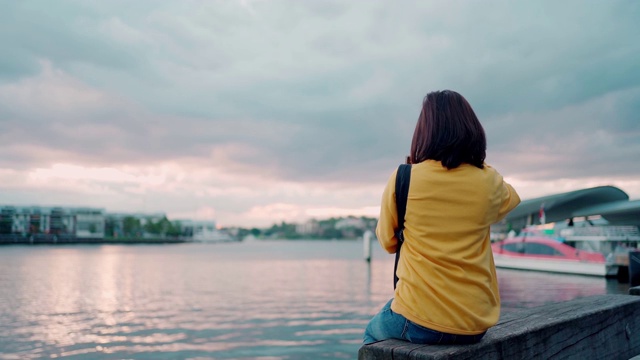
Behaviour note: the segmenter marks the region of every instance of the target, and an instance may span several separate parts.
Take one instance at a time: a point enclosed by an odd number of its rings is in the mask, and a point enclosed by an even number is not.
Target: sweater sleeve
[[[500,221],[512,210],[519,204],[521,200],[519,196],[513,187],[509,184],[503,181],[502,187],[501,204],[498,214],[498,217],[496,221]]]
[[[380,215],[376,230],[376,234],[379,242],[383,249],[389,253],[396,253],[397,241],[394,230],[398,227],[397,209],[395,197],[395,182],[397,170],[396,169],[391,176],[384,190],[381,202]]]

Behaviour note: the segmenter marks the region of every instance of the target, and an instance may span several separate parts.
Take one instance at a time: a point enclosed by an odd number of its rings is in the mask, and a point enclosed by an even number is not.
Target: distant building
[[[297,224],[296,227],[296,231],[298,234],[305,235],[311,235],[318,234],[320,231],[320,226],[318,221],[314,219],[311,219],[301,224]]]
[[[341,219],[336,222],[335,227],[335,228],[340,230],[345,229],[364,229],[366,225],[364,221],[360,218],[352,217],[346,217],[348,218]]]
[[[156,222],[166,218],[166,213],[143,213],[137,212],[135,213],[109,213],[105,214],[105,221],[107,229],[106,234],[108,236],[117,237],[137,235],[142,236],[143,234],[143,228],[149,221]],[[131,229],[132,225],[126,223],[126,219],[133,219],[135,222],[136,228]]]
[[[77,207],[54,207],[22,206],[0,205],[0,234],[30,235],[39,234],[62,235],[72,236],[80,238],[104,238],[105,223],[104,210],[99,208]]]

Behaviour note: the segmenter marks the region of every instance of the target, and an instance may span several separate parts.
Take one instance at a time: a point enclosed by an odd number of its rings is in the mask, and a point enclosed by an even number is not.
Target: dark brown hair
[[[463,96],[453,91],[446,90],[432,92],[426,95],[423,101],[422,109],[415,130],[411,146],[410,159],[411,163],[416,164],[429,159],[439,161],[449,169],[455,169],[463,163],[467,163],[482,169],[486,155],[486,137],[482,126],[470,105]]]

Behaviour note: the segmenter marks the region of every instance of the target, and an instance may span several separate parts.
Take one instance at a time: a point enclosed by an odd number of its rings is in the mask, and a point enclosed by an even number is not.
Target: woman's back
[[[486,140],[484,130],[469,103],[458,93],[446,90],[429,93],[424,99],[412,141],[409,161],[412,165],[403,236],[404,240],[397,270],[398,281],[394,296],[370,322],[365,332],[365,344],[388,338],[397,338],[425,344],[477,342],[499,318],[500,300],[496,273],[490,241],[490,225],[500,220],[520,202],[518,195],[496,170],[485,164]],[[399,225],[395,194],[396,172],[390,178],[383,193],[379,220],[376,232],[380,243],[386,251],[394,254],[399,242],[395,232]]]
[[[481,169],[466,163],[450,171],[437,161],[428,160],[413,166],[405,220],[405,239],[398,269],[399,280],[392,309],[418,324],[440,331],[461,334],[474,334],[481,333],[497,321],[499,314],[499,297],[490,244],[489,226],[505,215],[506,211],[520,200],[495,170],[488,166]],[[394,224],[386,223],[381,216],[378,231],[381,242],[392,234]],[[395,189],[395,176],[391,177],[389,186]],[[387,200],[395,201],[395,196]]]

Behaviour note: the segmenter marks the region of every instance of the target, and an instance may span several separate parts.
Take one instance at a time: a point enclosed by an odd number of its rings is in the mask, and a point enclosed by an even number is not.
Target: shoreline
[[[155,237],[151,238],[135,237],[103,238],[86,238],[60,235],[40,234],[31,236],[13,235],[6,235],[0,235],[0,246],[19,245],[68,245],[81,244],[85,245],[89,244],[101,245],[116,244],[120,245],[151,244],[172,244],[195,243],[216,243],[243,242],[243,240],[223,241],[213,241],[209,242],[203,241],[195,241],[191,239],[178,237],[174,238],[166,237]],[[252,242],[266,242],[278,241],[295,242],[299,241],[326,242],[350,242],[362,240],[360,238],[348,238],[338,239],[306,238],[289,239],[287,238],[258,238],[250,240]]]
[[[14,235],[0,235],[0,246],[5,245],[44,245],[89,244],[166,244],[189,243],[193,242],[192,240],[183,238],[166,238],[162,237],[152,238],[133,237],[111,238],[91,238],[59,235],[39,234],[30,236]]]

